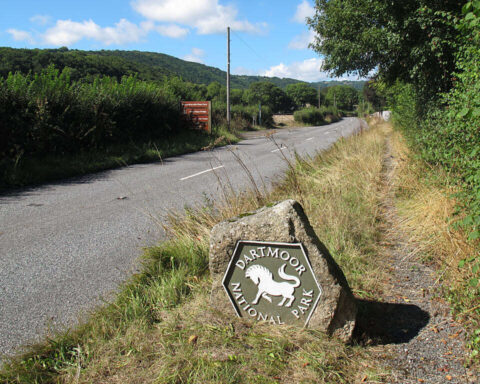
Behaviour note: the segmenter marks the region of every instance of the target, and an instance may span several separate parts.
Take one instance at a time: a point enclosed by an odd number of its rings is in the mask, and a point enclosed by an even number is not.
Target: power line
[[[269,64],[268,65],[267,60],[263,57],[254,49],[244,40],[241,38],[239,34],[238,34],[233,30],[230,31],[249,49],[261,60],[263,64],[265,64],[268,68]]]

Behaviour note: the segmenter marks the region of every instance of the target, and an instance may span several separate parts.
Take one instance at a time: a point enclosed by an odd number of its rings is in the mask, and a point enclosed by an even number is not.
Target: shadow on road
[[[87,174],[67,177],[63,179],[60,179],[33,184],[23,187],[6,187],[0,186],[0,204],[5,204],[9,203],[11,198],[16,198],[16,199],[29,196],[41,195],[44,191],[53,190],[60,186],[83,184],[89,184],[101,180],[108,180],[116,172],[123,169],[136,169],[149,167],[153,164],[163,164],[174,162],[174,157],[145,163],[140,163],[128,165],[124,165],[110,169],[97,171]]]
[[[415,337],[429,322],[430,315],[419,307],[415,305],[407,304],[387,303],[364,300],[357,300],[358,307],[357,324],[354,333],[354,342],[365,345],[373,345],[396,344],[406,343]]]

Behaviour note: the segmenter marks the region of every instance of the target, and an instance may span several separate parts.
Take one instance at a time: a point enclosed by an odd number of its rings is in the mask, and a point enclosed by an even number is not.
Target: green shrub
[[[254,105],[231,105],[231,127],[235,130],[243,130],[251,128],[253,124],[253,119],[255,118],[258,125],[258,112],[259,114],[258,106]],[[212,118],[214,126],[226,126],[226,103],[212,102]],[[262,106],[262,126],[273,126],[273,114],[271,110],[268,106]]]
[[[480,64],[477,59],[463,64],[466,64],[465,72],[459,74],[459,81],[452,91],[445,98],[448,107],[436,109],[423,122],[417,133],[417,140],[422,148],[422,155],[427,161],[440,165],[451,173],[462,187],[462,199],[469,213],[463,223],[473,230],[470,235],[472,239],[480,238],[480,136],[479,132],[480,122],[480,84],[476,78],[480,72]]]
[[[322,112],[320,109],[313,107],[309,107],[294,112],[294,121],[305,124],[319,125],[325,122],[324,117]]]
[[[156,84],[139,81],[134,77],[124,77],[120,82],[111,78],[96,79],[92,84],[71,81],[68,68],[60,72],[51,66],[39,74],[31,75],[11,74],[5,79],[0,79],[0,114],[1,118],[0,133],[1,137],[0,154],[2,158],[16,159],[28,155],[74,154],[86,149],[103,148],[110,144],[159,139],[166,137],[178,130],[183,128],[179,98],[172,92]]]
[[[339,120],[340,116],[340,112],[336,107],[330,106],[321,106],[320,108],[312,107],[305,108],[294,112],[294,120],[300,123],[312,125],[320,125],[326,122],[330,123]]]

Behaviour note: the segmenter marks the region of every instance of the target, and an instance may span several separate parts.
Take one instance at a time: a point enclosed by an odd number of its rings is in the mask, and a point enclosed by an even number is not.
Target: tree
[[[255,82],[250,85],[249,89],[244,92],[243,99],[249,105],[262,103],[260,104],[269,106],[273,112],[279,112],[289,110],[292,106],[292,102],[283,90],[269,82]]]
[[[386,99],[385,95],[380,92],[379,88],[376,84],[374,80],[369,80],[364,86],[362,92],[362,96],[364,101],[370,103],[375,110],[381,110],[386,104]]]
[[[354,109],[354,105],[358,103],[358,91],[352,87],[341,85],[336,86],[328,87],[326,94],[326,100],[329,105],[336,105],[340,109],[352,111]]]
[[[316,89],[312,87],[305,83],[299,83],[295,84],[288,84],[285,90],[287,96],[294,102],[297,107],[303,107],[307,104],[315,105],[318,101],[318,97]]]
[[[210,100],[217,99],[226,100],[226,89],[218,82],[214,81],[207,86],[207,99]]]
[[[231,104],[235,105],[239,105],[242,104],[243,92],[243,90],[241,89],[231,89],[230,96],[230,100]]]
[[[316,0],[314,17],[308,19],[308,25],[317,33],[312,49],[325,56],[324,69],[330,71],[337,76],[357,72],[361,76],[366,77],[377,70],[379,79],[391,84],[397,79],[414,85],[418,93],[427,100],[439,92],[447,91],[452,86],[451,75],[455,67],[455,42],[459,33],[451,21],[460,15],[462,3],[457,0],[411,0],[393,1],[373,0],[369,1],[349,0]]]

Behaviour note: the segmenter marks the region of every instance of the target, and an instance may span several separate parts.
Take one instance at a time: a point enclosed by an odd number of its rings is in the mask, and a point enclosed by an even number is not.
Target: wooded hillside
[[[73,80],[85,79],[90,80],[97,76],[105,76],[116,77],[119,81],[122,76],[136,74],[140,80],[155,81],[161,81],[166,76],[177,76],[186,81],[207,85],[213,82],[218,82],[225,85],[226,73],[220,69],[202,64],[183,60],[165,54],[152,52],[108,50],[93,51],[71,50],[67,48],[51,49],[18,49],[3,47],[0,51],[0,77],[6,77],[9,72],[20,72],[24,74],[30,72],[37,73],[52,64],[61,71],[66,67],[72,68],[71,76]],[[248,88],[251,83],[267,80],[280,88],[284,88],[290,84],[300,83],[300,80],[286,78],[238,75],[231,75],[231,88]],[[359,89],[363,87],[364,81],[324,81],[312,83],[312,86],[323,88],[329,86],[343,84]]]

